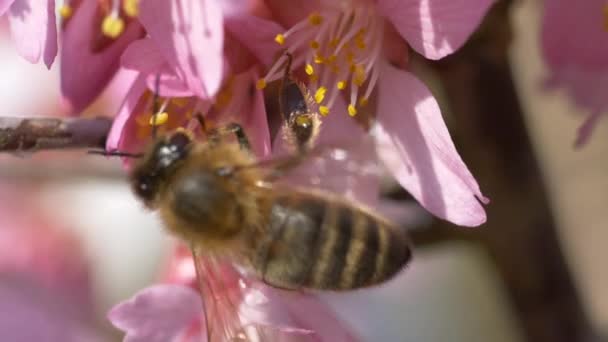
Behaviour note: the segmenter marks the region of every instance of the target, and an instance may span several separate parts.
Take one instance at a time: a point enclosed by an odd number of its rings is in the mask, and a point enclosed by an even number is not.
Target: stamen
[[[604,28],[607,32],[608,30],[608,4],[607,4],[603,6],[604,23]]]
[[[135,17],[138,15],[139,11],[139,4],[140,0],[124,0],[123,5],[123,11],[130,17]]]
[[[349,103],[347,110],[348,110],[348,114],[352,117],[356,115],[357,114],[357,110],[354,105],[350,104]]]
[[[314,69],[312,65],[310,64],[306,64],[305,69],[306,74],[310,76],[314,74]]]
[[[319,104],[324,100],[326,92],[327,92],[327,88],[326,88],[322,86],[318,88],[314,95],[315,102]]]
[[[61,18],[64,19],[68,19],[73,13],[73,8],[66,2],[64,2],[60,7],[58,11]]]
[[[280,45],[284,45],[285,41],[285,35],[281,34],[277,34],[275,37],[274,41]]]
[[[164,124],[168,121],[169,117],[168,113],[163,111],[155,115],[154,114],[150,117],[149,121],[149,125],[152,126],[160,126]]]
[[[323,18],[318,12],[314,12],[310,14],[308,18],[310,24],[314,26],[318,26],[323,22]]]
[[[119,17],[111,14],[105,17],[102,23],[102,30],[103,34],[111,38],[117,38],[124,30],[125,22]]]
[[[259,90],[266,88],[267,84],[266,80],[264,79],[259,79],[256,84],[256,88]]]
[[[343,81],[338,81],[336,87],[337,85],[337,89],[342,90],[344,90],[346,87],[346,81],[342,80]]]
[[[330,112],[329,107],[321,105],[320,107],[319,105],[319,113],[324,116],[327,116],[329,113]]]

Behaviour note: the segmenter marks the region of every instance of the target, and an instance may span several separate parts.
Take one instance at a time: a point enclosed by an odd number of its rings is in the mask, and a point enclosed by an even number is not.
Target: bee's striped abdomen
[[[298,194],[294,196],[279,198],[273,206],[270,221],[271,236],[258,244],[254,265],[268,285],[289,288],[309,288],[333,290],[346,290],[369,286],[386,281],[398,272],[410,260],[410,248],[406,235],[383,221],[357,208],[341,202],[330,201],[320,196]]]

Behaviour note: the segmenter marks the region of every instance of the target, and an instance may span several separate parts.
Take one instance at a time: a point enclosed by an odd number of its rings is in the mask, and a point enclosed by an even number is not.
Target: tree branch
[[[55,118],[33,117],[0,117],[0,152],[34,152],[40,150],[57,149],[90,148],[103,149],[111,126],[111,119],[102,117],[94,118]]]

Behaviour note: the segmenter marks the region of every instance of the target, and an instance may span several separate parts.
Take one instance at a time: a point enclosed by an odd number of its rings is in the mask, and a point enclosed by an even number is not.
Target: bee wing
[[[290,322],[281,322],[264,318],[272,313],[266,312],[275,303],[268,303],[268,297],[264,296],[255,281],[239,272],[232,261],[209,253],[203,252],[193,245],[192,250],[197,277],[203,303],[204,315],[203,327],[206,326],[207,341],[232,341],[255,342],[278,340],[279,337],[285,337],[290,341],[305,341],[307,336],[312,335],[311,331],[292,327]]]
[[[385,170],[378,158],[372,138],[366,137],[356,143],[346,144],[336,143],[316,146],[309,151],[302,154],[295,154],[273,158],[260,163],[266,170],[267,179],[271,182],[281,183],[283,185],[310,188],[314,188],[335,193],[345,197],[369,204],[373,204],[377,199],[380,177],[385,174]]]

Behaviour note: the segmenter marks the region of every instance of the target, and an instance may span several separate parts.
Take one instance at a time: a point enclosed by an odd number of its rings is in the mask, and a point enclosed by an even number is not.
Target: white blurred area
[[[8,182],[42,189],[39,197],[31,200],[43,203],[45,208],[80,236],[91,265],[99,317],[102,322],[108,309],[154,281],[163,264],[171,241],[153,214],[145,211],[131,193],[118,162],[70,153],[66,162],[51,162],[59,155],[26,157],[0,156],[0,182]],[[547,178],[569,260],[590,313],[598,327],[608,327],[608,273],[602,260],[608,259],[604,245],[608,238],[606,204],[608,200],[607,176],[608,122],[603,121],[588,146],[577,152],[572,150],[575,129],[582,118],[566,100],[556,95],[541,94],[540,86],[543,69],[538,50],[538,8],[530,1],[524,1],[513,17],[517,28],[513,51],[514,68],[524,103],[530,114],[529,122]],[[368,341],[461,342],[513,342],[521,340],[499,280],[482,252],[466,244],[453,243],[417,251],[413,265],[394,282],[377,289],[327,297],[332,307]],[[48,115],[61,113],[57,63],[50,72],[42,65],[31,65],[16,54],[9,39],[3,38],[0,42],[0,101],[3,115]],[[74,169],[83,170],[83,175],[76,176],[64,171]],[[46,167],[56,168],[56,173],[49,172],[47,179],[42,175]],[[17,172],[4,172],[14,167]]]

